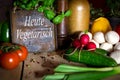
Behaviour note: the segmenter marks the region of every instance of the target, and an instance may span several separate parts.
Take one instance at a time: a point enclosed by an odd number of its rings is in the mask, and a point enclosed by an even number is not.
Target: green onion
[[[60,65],[53,70],[56,72],[60,72],[64,73],[73,72],[80,72],[93,71],[109,71],[113,70],[113,67],[111,67],[99,68],[85,67],[75,66],[64,64],[62,64]]]
[[[44,79],[45,80],[61,80],[65,78],[65,74],[58,73],[54,73],[56,74],[44,76],[43,80]]]
[[[54,71],[55,71],[55,74],[48,75],[44,76],[43,80],[101,80],[106,78],[120,73],[120,66],[112,67],[98,68],[86,67],[74,66],[65,64],[61,64],[57,67],[56,67]]]

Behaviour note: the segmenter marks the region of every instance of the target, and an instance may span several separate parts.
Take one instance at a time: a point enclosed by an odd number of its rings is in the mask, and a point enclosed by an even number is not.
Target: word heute
[[[26,16],[25,21],[24,27],[25,26],[40,26],[44,25],[45,20],[43,19],[45,18],[39,18],[35,19],[30,17],[32,16]]]

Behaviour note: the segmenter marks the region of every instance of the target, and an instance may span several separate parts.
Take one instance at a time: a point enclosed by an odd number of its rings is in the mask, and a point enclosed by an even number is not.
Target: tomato
[[[19,59],[18,55],[14,52],[5,52],[7,53],[2,53],[0,56],[0,65],[2,68],[10,70],[16,68],[19,64]]]
[[[27,48],[25,46],[17,44],[12,44],[10,45],[4,45],[0,46],[2,47],[0,50],[0,66],[4,68],[5,69],[11,70],[12,69],[16,68],[19,64],[19,63],[23,61],[27,58],[28,52]]]
[[[26,47],[22,45],[19,45],[20,49],[22,50],[25,55],[26,53],[26,57],[28,55],[28,51]]]
[[[28,51],[26,47],[22,45],[19,45],[19,48],[21,48],[14,51],[18,54],[18,55],[20,59],[20,61],[24,61],[27,57],[28,53]]]
[[[19,45],[19,48],[21,48],[16,50],[13,52],[17,52],[16,53],[19,57],[20,61],[24,61],[27,57],[28,53],[27,48],[25,46]]]

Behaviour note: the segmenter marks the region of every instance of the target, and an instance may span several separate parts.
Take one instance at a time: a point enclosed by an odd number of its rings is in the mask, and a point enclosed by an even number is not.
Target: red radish
[[[90,50],[91,51],[96,49],[96,44],[93,42],[88,42],[88,44],[86,46],[87,50]]]
[[[72,43],[72,45],[76,48],[80,48],[81,46],[80,40],[79,39],[75,39]]]
[[[87,43],[88,43],[90,38],[89,37],[87,34],[82,34],[80,38],[80,42],[83,48]]]

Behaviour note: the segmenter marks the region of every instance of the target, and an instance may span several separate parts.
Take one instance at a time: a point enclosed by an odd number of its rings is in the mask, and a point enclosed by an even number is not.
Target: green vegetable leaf
[[[67,10],[64,15],[67,17],[71,15],[72,11],[71,13],[71,10]]]
[[[55,16],[55,15],[54,11],[50,10],[44,10],[44,13],[46,17],[50,20],[52,20]]]
[[[55,24],[57,24],[61,23],[64,18],[64,15],[60,14],[62,15],[57,15],[53,20],[54,25]]]

